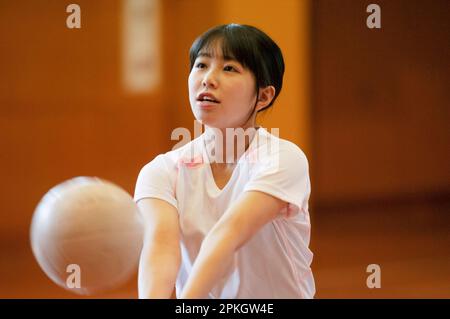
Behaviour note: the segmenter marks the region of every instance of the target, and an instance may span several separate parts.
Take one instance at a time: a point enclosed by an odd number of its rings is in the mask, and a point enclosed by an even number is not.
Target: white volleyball
[[[143,225],[138,208],[130,195],[120,187],[110,182],[95,177],[76,177],[54,187],[42,198],[33,215],[30,232],[32,251],[40,266],[50,279],[60,286],[70,291],[81,294],[92,294],[117,288],[126,282],[136,273],[143,240]]]

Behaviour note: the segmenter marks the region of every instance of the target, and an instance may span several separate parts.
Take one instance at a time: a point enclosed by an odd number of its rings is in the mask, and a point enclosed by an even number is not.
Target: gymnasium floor
[[[311,213],[313,226],[311,246],[315,254],[313,265],[317,289],[316,298],[450,298],[450,204],[448,199],[433,202],[393,203],[336,208],[317,208]],[[28,246],[28,242],[22,241],[2,240],[0,263],[0,298],[79,298],[53,284],[39,269]],[[366,267],[370,264],[378,264],[381,268],[381,289],[369,289],[366,285]],[[116,291],[92,297],[99,298],[137,298],[135,277],[128,285]]]

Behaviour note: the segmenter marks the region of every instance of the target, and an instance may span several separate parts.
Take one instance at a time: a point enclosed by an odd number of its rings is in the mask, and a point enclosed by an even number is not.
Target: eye
[[[224,67],[224,70],[227,71],[237,71],[237,69],[230,65],[228,65]]]
[[[207,66],[203,63],[202,62],[198,62],[195,66],[197,67],[195,68],[200,68],[200,69],[205,67]]]

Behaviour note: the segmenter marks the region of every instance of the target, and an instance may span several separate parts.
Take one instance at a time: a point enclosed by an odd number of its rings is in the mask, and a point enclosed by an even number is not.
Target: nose
[[[203,78],[202,81],[202,85],[207,88],[216,88],[218,84],[218,81],[216,72],[212,69],[209,70],[209,71],[205,73]]]

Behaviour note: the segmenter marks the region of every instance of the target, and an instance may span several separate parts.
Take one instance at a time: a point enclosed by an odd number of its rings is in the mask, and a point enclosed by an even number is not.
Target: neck
[[[236,164],[240,157],[245,153],[254,137],[258,128],[253,125],[249,125],[244,127],[228,128],[216,128],[205,126],[205,143],[210,163],[220,164],[227,166]]]

